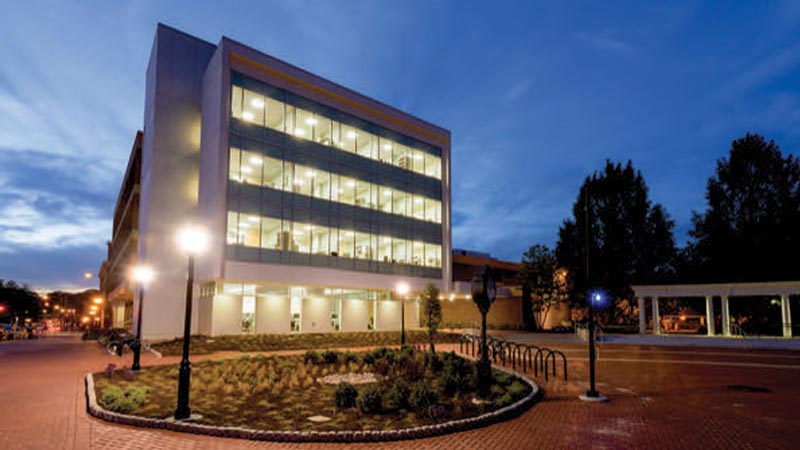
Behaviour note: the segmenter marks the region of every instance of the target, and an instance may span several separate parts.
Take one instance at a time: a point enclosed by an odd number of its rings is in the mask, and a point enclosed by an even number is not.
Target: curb
[[[346,443],[392,441],[433,437],[483,427],[516,417],[531,407],[537,401],[540,390],[537,384],[526,376],[502,367],[494,367],[493,369],[512,374],[527,383],[532,389],[531,393],[524,398],[508,406],[479,416],[437,424],[405,429],[376,431],[277,431],[206,425],[161,419],[154,419],[111,412],[101,407],[97,402],[93,377],[91,373],[87,373],[85,380],[87,411],[92,416],[105,421],[117,424],[221,437],[265,441],[288,442],[333,442]]]

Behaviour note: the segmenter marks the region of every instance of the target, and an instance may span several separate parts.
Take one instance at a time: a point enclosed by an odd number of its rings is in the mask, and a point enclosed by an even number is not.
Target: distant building
[[[100,293],[107,302],[106,309],[110,304],[112,314],[111,327],[130,328],[132,323],[134,287],[130,281],[129,269],[136,262],[138,253],[141,164],[143,132],[138,131],[135,136],[125,174],[122,181],[114,211],[112,230],[112,240],[107,243],[107,259],[102,263],[99,274]]]
[[[194,221],[211,231],[211,248],[197,259],[195,304],[192,332],[210,334],[395,330],[400,328],[400,307],[405,303],[407,327],[417,327],[418,307],[416,302],[401,303],[393,291],[400,282],[409,284],[412,297],[431,281],[447,294],[451,293],[450,132],[227,38],[213,44],[159,24],[148,64],[141,151],[134,148],[130,161],[141,161],[141,173],[131,174],[131,162],[118,199],[108,257],[101,270],[105,295],[114,306],[114,325],[127,325],[139,303],[125,279],[125,264],[134,260],[150,265],[157,275],[145,293],[142,326],[144,338],[169,338],[182,333],[187,260],[174,241],[179,227]]]
[[[481,316],[470,295],[471,289],[471,280],[477,268],[485,265],[491,268],[497,287],[497,296],[487,316],[487,322],[490,327],[497,328],[519,329],[523,328],[522,309],[522,293],[521,284],[517,278],[522,265],[518,263],[500,260],[493,258],[487,253],[461,249],[454,249],[453,254],[453,276],[454,292],[442,295],[443,325],[447,327],[480,327]]]

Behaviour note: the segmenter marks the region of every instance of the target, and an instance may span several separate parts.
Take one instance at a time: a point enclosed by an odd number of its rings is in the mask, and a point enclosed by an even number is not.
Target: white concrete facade
[[[390,294],[401,281],[409,285],[413,296],[431,281],[443,291],[452,291],[451,209],[450,202],[450,132],[223,37],[216,45],[159,24],[148,66],[143,147],[138,262],[152,266],[157,275],[146,291],[142,323],[143,337],[149,339],[172,338],[182,333],[188,259],[176,246],[175,235],[180,227],[191,222],[202,225],[211,233],[210,249],[196,259],[192,332],[213,335],[242,333],[243,309],[252,301],[255,333],[283,333],[298,329],[303,332],[386,330],[401,328],[399,302]],[[442,170],[441,175],[441,278],[431,278],[299,265],[233,260],[226,252],[228,197],[228,159],[232,70],[252,78],[441,149]],[[246,286],[316,289],[360,289],[366,292],[363,298],[344,298],[338,303],[317,294],[295,299],[288,295],[226,293],[221,287],[235,282]],[[410,301],[406,306],[406,326],[418,326],[417,307]],[[140,304],[136,295],[134,317]]]

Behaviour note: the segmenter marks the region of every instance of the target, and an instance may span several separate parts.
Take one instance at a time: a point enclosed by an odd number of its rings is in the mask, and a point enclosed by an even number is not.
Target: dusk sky
[[[560,223],[569,216],[583,177],[602,168],[606,160],[631,161],[643,174],[653,200],[662,203],[676,221],[676,239],[681,246],[686,242],[692,210],[703,211],[705,186],[718,158],[726,155],[732,140],[751,131],[775,140],[785,153],[796,154],[800,140],[800,2],[577,2],[349,1],[280,1],[230,2],[146,2],[5,2],[0,15],[0,211],[0,278],[29,283],[35,289],[97,287],[97,274],[111,236],[111,216],[135,132],[142,127],[146,65],[158,21],[214,43],[224,35],[441,126],[452,131],[453,247],[490,252],[493,256],[516,261],[532,243],[555,244]],[[86,271],[96,274],[90,281],[82,278]]]

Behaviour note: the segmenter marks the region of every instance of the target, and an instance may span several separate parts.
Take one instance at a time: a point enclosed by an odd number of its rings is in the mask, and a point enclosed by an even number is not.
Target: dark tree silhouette
[[[706,196],[708,207],[704,214],[693,213],[694,228],[690,233],[693,240],[687,248],[688,270],[684,277],[696,281],[755,281],[799,279],[800,267],[795,261],[800,250],[800,165],[797,159],[790,155],[784,158],[774,141],[767,142],[762,135],[748,133],[745,137],[733,141],[728,157],[718,160],[716,172],[708,181]]]
[[[41,312],[40,297],[26,285],[21,285],[12,280],[6,281],[0,280],[0,304],[5,306],[4,310],[0,313],[0,317],[5,321],[13,320],[17,316],[21,322],[25,318],[30,318],[35,321],[40,317]]]
[[[670,279],[674,276],[676,250],[672,231],[675,224],[660,204],[653,205],[648,197],[648,190],[640,172],[635,170],[629,160],[625,166],[607,161],[604,171],[586,178],[573,207],[573,218],[566,220],[560,228],[556,254],[559,264],[568,269],[570,297],[585,305],[585,295],[589,288],[603,288],[612,298],[612,307],[605,309],[606,321],[616,323],[633,321],[633,294],[629,285],[636,283],[661,282]],[[585,220],[587,189],[589,209],[591,271],[587,282],[585,270]]]

